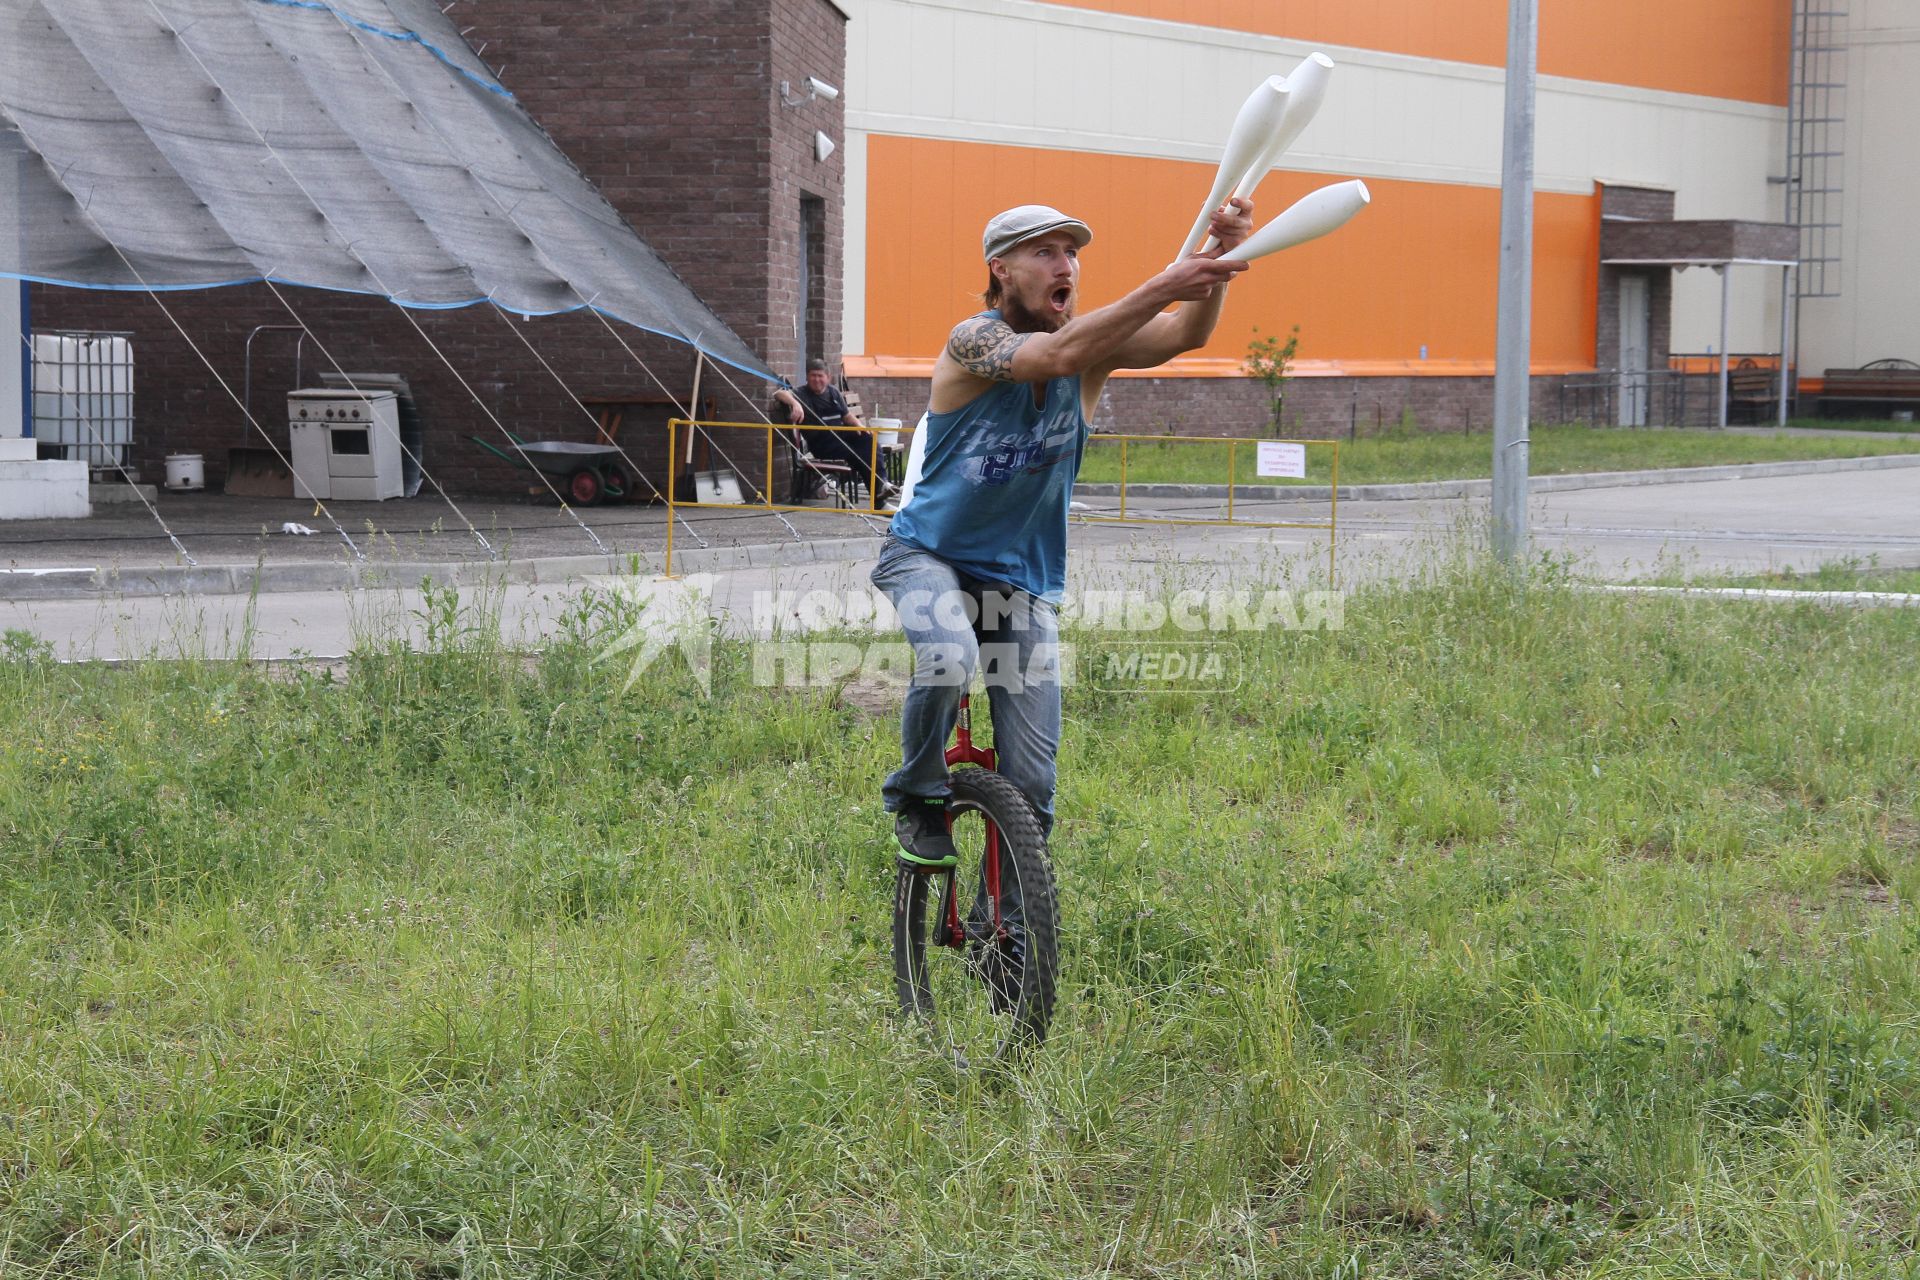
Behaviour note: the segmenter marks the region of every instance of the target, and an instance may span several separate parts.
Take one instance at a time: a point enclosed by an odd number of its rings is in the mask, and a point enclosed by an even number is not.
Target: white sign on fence
[[[1306,478],[1306,450],[1303,444],[1262,440],[1257,447],[1257,475],[1261,477]]]

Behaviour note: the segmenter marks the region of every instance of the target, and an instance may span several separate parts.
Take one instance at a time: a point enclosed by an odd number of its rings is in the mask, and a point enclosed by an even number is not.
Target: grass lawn
[[[1789,427],[1822,430],[1855,431],[1914,434],[1920,430],[1914,421],[1896,421],[1889,418],[1856,419],[1794,418],[1789,421]]]
[[[1781,437],[1734,434],[1705,429],[1637,430],[1609,428],[1535,426],[1530,432],[1530,471],[1538,475],[1647,469],[1920,452],[1920,441],[1847,437]],[[1387,483],[1488,477],[1491,473],[1491,434],[1393,433],[1339,444],[1340,481],[1344,484]],[[1229,445],[1207,443],[1182,444],[1134,441],[1127,443],[1128,483],[1226,483],[1229,475]],[[1116,482],[1120,477],[1120,443],[1095,436],[1079,475],[1084,482]],[[1307,480],[1276,483],[1329,484],[1331,449],[1309,446]],[[1236,483],[1274,484],[1255,476],[1252,441],[1233,448]]]
[[[1724,586],[1813,591],[1857,591],[1920,594],[1920,568],[1890,568],[1852,558],[1847,558],[1804,571],[1784,568],[1758,574],[1669,577],[1677,585]]]
[[[1232,693],[1145,696],[1069,690],[1056,853],[1064,907],[1063,999],[1053,1039],[1023,1072],[958,1074],[890,1012],[890,834],[875,797],[896,733],[825,691],[754,688],[744,650],[723,647],[708,701],[673,658],[624,697],[597,654],[621,610],[589,601],[538,659],[497,653],[438,611],[436,653],[361,652],[343,677],[217,663],[55,667],[16,635],[0,673],[0,1269],[5,1276],[939,1276],[1920,1276],[1920,695],[1911,674],[1920,614],[1613,596],[1457,574],[1351,596],[1342,631],[1227,635],[1248,676]]]

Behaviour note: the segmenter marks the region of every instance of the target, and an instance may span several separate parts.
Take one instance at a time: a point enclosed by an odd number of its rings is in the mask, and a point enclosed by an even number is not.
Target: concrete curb
[[[1699,586],[1669,586],[1630,584],[1582,584],[1575,589],[1595,593],[1675,596],[1723,600],[1754,600],[1837,606],[1874,606],[1920,608],[1920,594],[1888,592],[1779,589]]]
[[[1806,460],[1633,471],[1537,476],[1529,478],[1529,494],[1720,480],[1733,480],[1840,472],[1920,467],[1920,454],[1893,454],[1862,458]],[[1338,495],[1340,502],[1436,499],[1491,496],[1490,478],[1397,484],[1340,485]],[[1159,498],[1226,498],[1230,492],[1226,485],[1167,484],[1128,484],[1128,497]],[[1333,497],[1332,486],[1273,486],[1274,498],[1263,500],[1259,491],[1267,486],[1241,485],[1233,491],[1237,501],[1262,500],[1325,502]],[[1075,496],[1118,497],[1119,484],[1076,484]]]
[[[151,484],[132,485],[122,482],[109,483],[94,483],[89,486],[89,500],[93,506],[111,506],[156,501],[158,497],[158,488]]]
[[[360,564],[344,561],[319,561],[278,564],[0,569],[0,600],[18,601],[96,597],[143,597],[194,594],[240,594],[301,591],[412,588],[430,576],[436,583],[466,587],[485,584],[552,584],[589,576],[620,575],[630,572],[636,555],[632,554],[543,557],[517,561],[407,562]],[[676,549],[673,564],[678,575],[748,568],[772,568],[856,560],[877,554],[881,541],[878,536],[738,546]],[[662,560],[659,551],[638,555],[641,572],[657,572]]]

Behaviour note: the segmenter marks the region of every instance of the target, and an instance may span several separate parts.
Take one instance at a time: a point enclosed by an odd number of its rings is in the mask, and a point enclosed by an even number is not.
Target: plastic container
[[[63,446],[60,456],[86,461],[92,468],[128,466],[133,435],[134,391],[134,360],[129,334],[105,332],[45,331],[32,335],[34,436],[43,444]]]
[[[205,489],[203,455],[196,453],[170,454],[165,457],[165,488],[174,491],[195,491]]]

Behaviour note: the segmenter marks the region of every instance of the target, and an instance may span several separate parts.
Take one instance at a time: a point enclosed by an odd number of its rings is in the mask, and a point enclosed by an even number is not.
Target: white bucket
[[[199,490],[205,488],[203,456],[196,453],[167,455],[165,459],[165,487],[170,490],[180,491]]]

